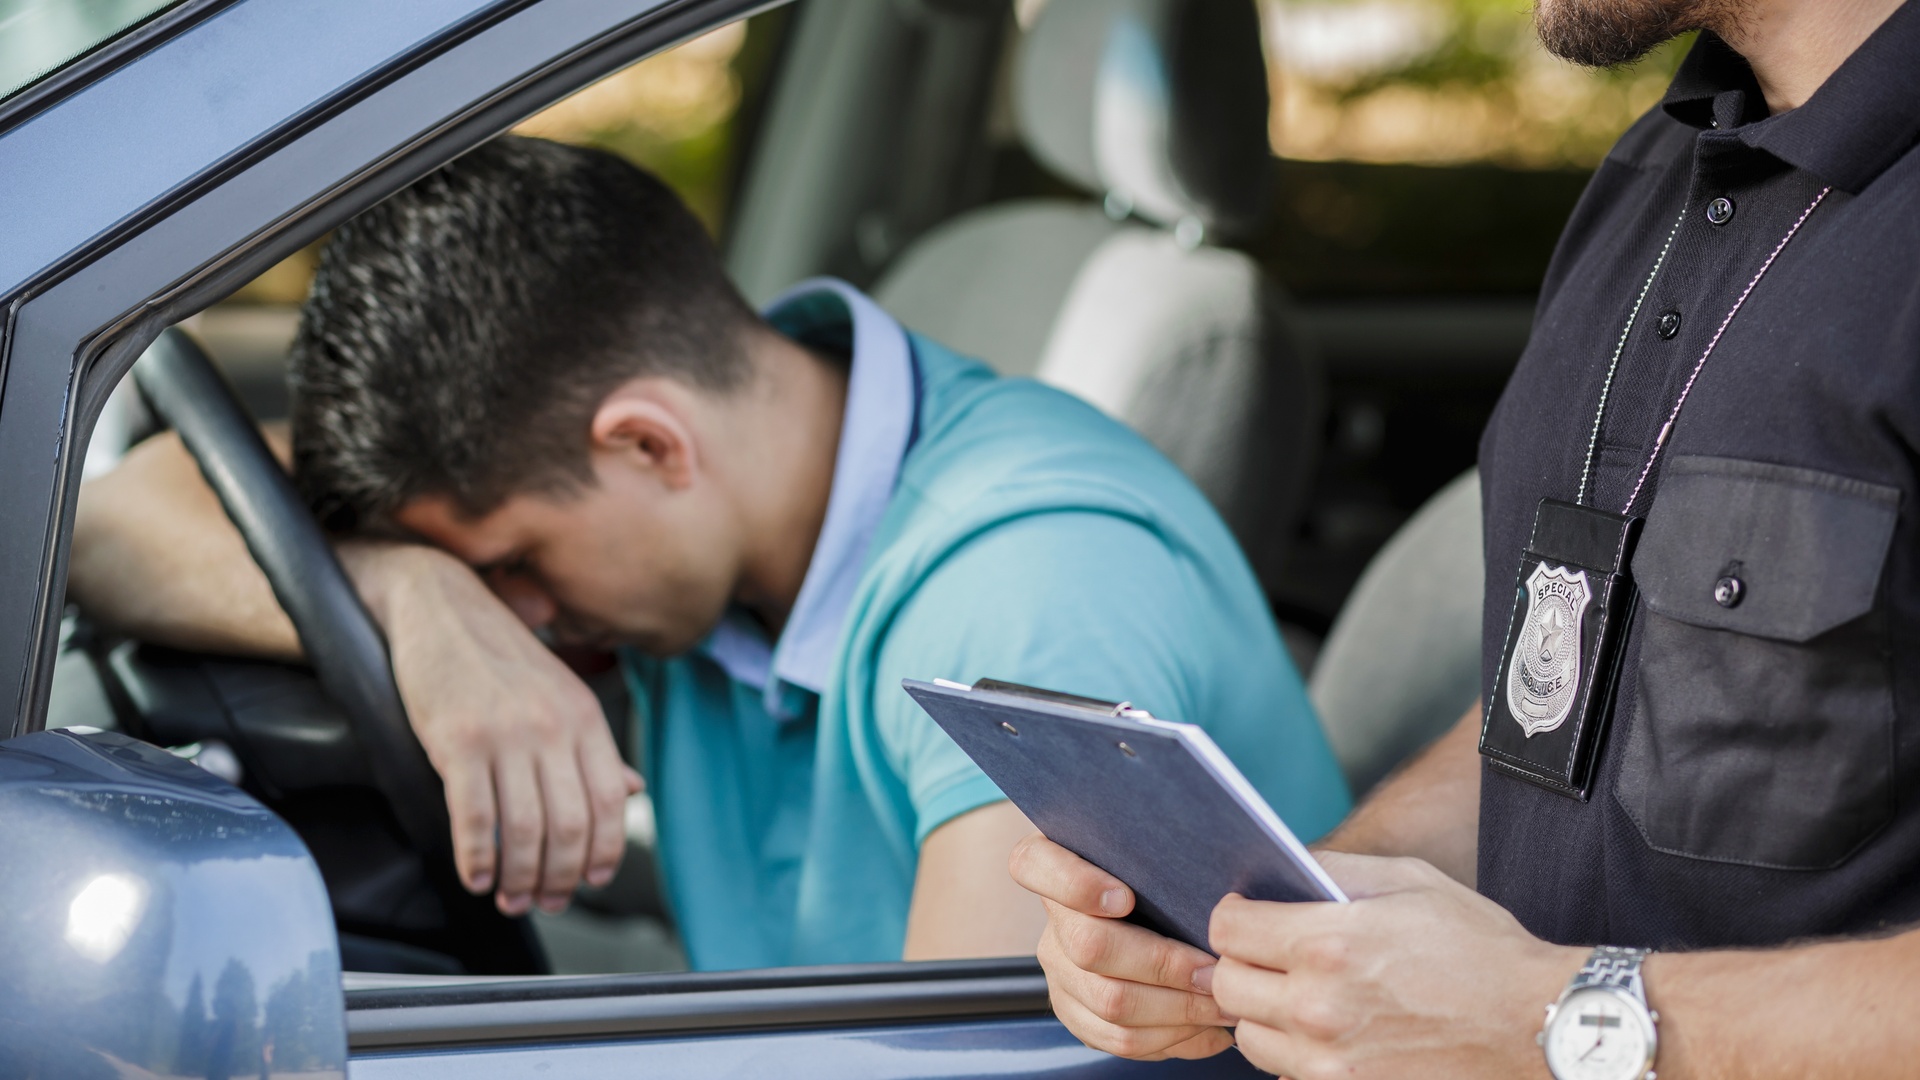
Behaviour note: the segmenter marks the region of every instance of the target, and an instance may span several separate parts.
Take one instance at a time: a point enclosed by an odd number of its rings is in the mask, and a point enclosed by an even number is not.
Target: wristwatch
[[[1651,950],[1610,946],[1597,947],[1554,1004],[1547,1006],[1545,1026],[1536,1039],[1545,1052],[1546,1063],[1554,1080],[1655,1080],[1658,1013],[1647,1006],[1640,966]]]

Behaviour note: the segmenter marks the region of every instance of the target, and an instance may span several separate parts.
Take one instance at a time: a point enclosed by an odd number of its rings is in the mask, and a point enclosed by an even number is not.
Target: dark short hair
[[[610,154],[512,135],[494,139],[341,226],[324,251],[290,356],[295,479],[325,524],[338,530],[385,524],[396,509],[421,496],[448,497],[463,514],[481,516],[517,492],[575,490],[591,482],[588,433],[594,409],[619,385],[639,375],[668,375],[714,391],[735,386],[747,376],[742,331],[755,317],[728,279],[702,226],[660,180]]]

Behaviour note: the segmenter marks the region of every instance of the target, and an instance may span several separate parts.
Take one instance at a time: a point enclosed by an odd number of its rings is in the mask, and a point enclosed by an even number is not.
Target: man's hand
[[[1047,975],[1054,1012],[1072,1033],[1093,1048],[1136,1059],[1205,1058],[1229,1048],[1235,1040],[1225,1026],[1234,1023],[1210,994],[1215,960],[1204,952],[1120,920],[1133,908],[1133,893],[1117,879],[1035,832],[1015,847],[1009,863],[1014,880],[1043,899],[1049,919],[1036,953]]]
[[[583,880],[596,886],[611,881],[625,848],[625,798],[640,789],[640,777],[623,764],[597,697],[468,567],[439,550],[415,545],[354,543],[341,546],[341,557],[389,640],[396,681],[416,733],[446,787],[457,867],[466,886],[476,892],[494,891],[501,912],[519,916],[536,902],[549,913],[562,910]]]
[[[435,549],[415,545],[348,543],[338,548],[342,560],[389,642],[396,679],[415,731],[446,785],[457,863],[464,882],[477,892],[495,890],[501,910],[519,915],[536,900],[547,910],[561,909],[582,879],[597,885],[611,879],[624,850],[624,802],[640,779],[622,764],[596,697],[463,563]],[[299,639],[239,536],[177,437],[168,432],[139,445],[113,472],[83,485],[71,556],[70,592],[95,619],[125,634],[182,648],[299,659]],[[282,463],[288,458],[284,430],[263,431]]]
[[[1260,903],[1230,895],[1214,910],[1210,942],[1221,955],[1212,986],[1221,1007],[1240,1017],[1236,1039],[1244,1055],[1263,1069],[1298,1080],[1382,1077],[1501,1077],[1542,1075],[1545,1064],[1534,1039],[1549,1004],[1584,960],[1584,950],[1550,945],[1529,935],[1507,911],[1419,860],[1323,853],[1321,862],[1348,893],[1353,903]]]

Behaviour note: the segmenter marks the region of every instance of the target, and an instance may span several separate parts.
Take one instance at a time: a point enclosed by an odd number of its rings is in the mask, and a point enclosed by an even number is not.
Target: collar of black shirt
[[[1729,131],[1748,145],[1817,176],[1841,190],[1857,194],[1920,140],[1920,23],[1920,0],[1907,0],[1857,49],[1801,107],[1770,117],[1756,79],[1746,61],[1711,32],[1702,32],[1675,77],[1661,105],[1672,117],[1691,126]]]

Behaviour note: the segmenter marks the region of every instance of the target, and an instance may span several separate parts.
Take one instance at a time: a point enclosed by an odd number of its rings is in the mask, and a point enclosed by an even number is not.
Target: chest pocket
[[[1891,819],[1894,719],[1886,614],[1878,599],[1885,558],[1898,513],[1899,489],[1807,470],[1722,458],[1681,456],[1668,461],[1632,567],[1644,605],[1636,689],[1615,794],[1651,846],[1664,852],[1725,862],[1790,869],[1821,869],[1839,864]]]

